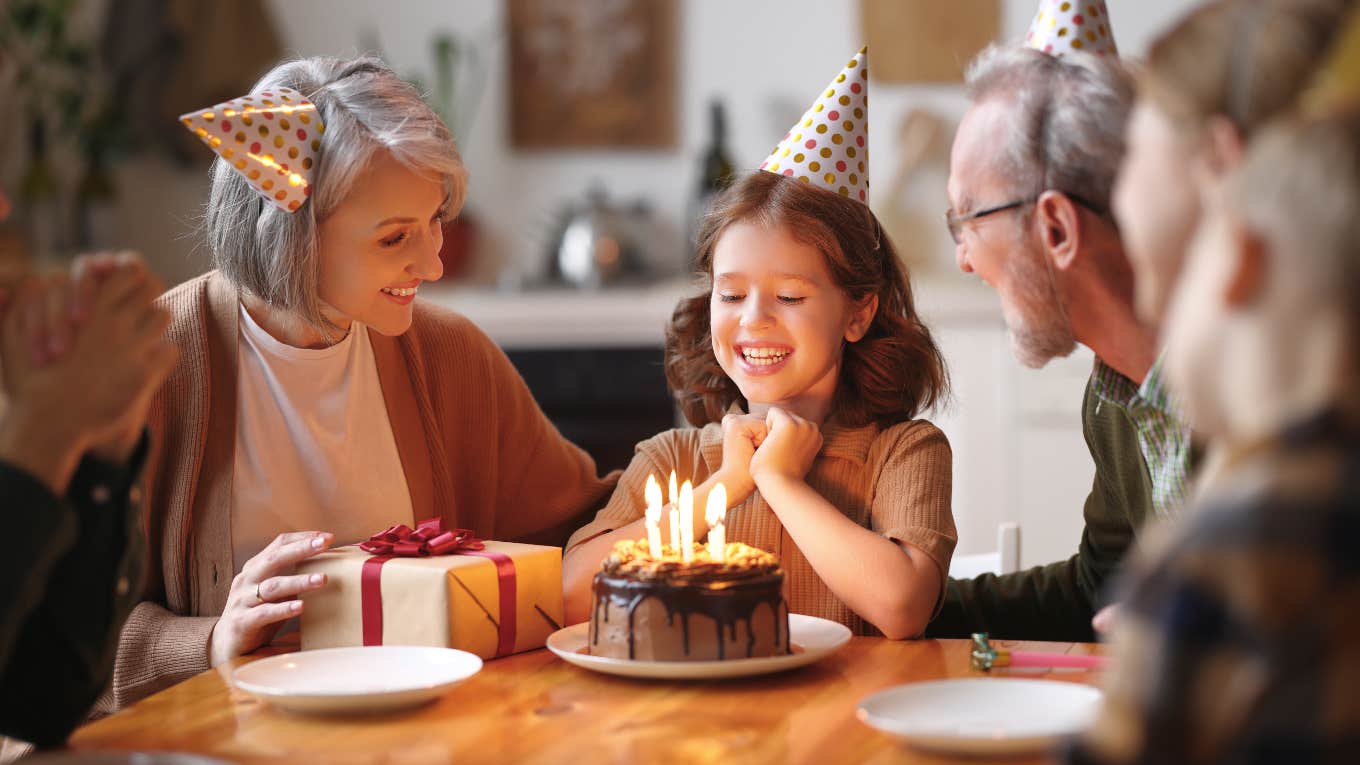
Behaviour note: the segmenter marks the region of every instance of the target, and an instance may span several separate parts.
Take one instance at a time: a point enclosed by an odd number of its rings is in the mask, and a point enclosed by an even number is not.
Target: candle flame
[[[710,527],[725,523],[725,517],[727,509],[727,499],[725,486],[721,483],[717,483],[710,492],[707,499],[705,514],[705,520]]]
[[[646,517],[649,522],[658,523],[660,522],[662,511],[662,504],[661,487],[654,475],[649,475],[646,484],[644,493],[646,501]]]
[[[668,495],[669,503],[675,506],[678,500],[677,477],[675,471],[671,470],[669,478],[669,490]]]

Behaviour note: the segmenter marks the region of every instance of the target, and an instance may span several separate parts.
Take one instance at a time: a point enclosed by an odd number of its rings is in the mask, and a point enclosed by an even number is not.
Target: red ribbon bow
[[[420,522],[414,530],[404,524],[396,524],[381,532],[372,536],[365,542],[359,544],[360,549],[375,555],[399,557],[425,557],[450,554],[463,551],[479,551],[485,548],[484,542],[474,536],[472,530],[462,529],[443,530],[441,518],[432,518]]]
[[[394,557],[424,557],[454,554],[471,555],[490,559],[497,569],[500,617],[497,624],[498,634],[497,657],[514,653],[517,630],[516,600],[517,582],[513,559],[504,553],[485,551],[485,544],[468,529],[443,530],[441,518],[432,518],[420,522],[414,530],[403,524],[394,525],[359,544],[360,548],[374,556],[364,562],[361,577],[362,630],[364,646],[383,645],[382,599],[380,582],[382,566]]]

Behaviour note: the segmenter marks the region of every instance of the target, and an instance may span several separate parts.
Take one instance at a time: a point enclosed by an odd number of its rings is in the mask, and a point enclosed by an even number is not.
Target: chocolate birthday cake
[[[776,555],[739,543],[728,543],[723,561],[712,560],[705,545],[695,544],[692,561],[684,562],[679,553],[666,546],[660,558],[652,555],[645,540],[617,542],[593,582],[594,601],[589,631],[589,650],[592,655],[647,661],[709,661],[790,654],[788,609],[782,594],[783,573]]]

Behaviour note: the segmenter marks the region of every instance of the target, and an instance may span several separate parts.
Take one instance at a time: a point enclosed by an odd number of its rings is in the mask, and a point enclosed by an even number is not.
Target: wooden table
[[[721,763],[947,763],[955,760],[919,753],[860,722],[854,714],[860,699],[899,683],[980,675],[969,668],[967,640],[894,641],[856,637],[838,653],[810,667],[763,677],[724,681],[642,681],[602,675],[566,664],[544,649],[487,663],[480,673],[433,704],[415,710],[376,716],[340,717],[301,716],[274,709],[231,687],[227,666],[209,671],[149,698],[120,713],[81,727],[70,740],[73,749],[164,750],[196,752],[235,762],[373,764],[500,762],[505,763]],[[1101,652],[1099,645],[997,641],[1007,647],[1087,654]],[[1091,683],[1095,674],[1071,670],[1022,676]],[[1005,760],[1009,763],[1046,763],[1048,758]],[[237,666],[265,654],[237,659]]]

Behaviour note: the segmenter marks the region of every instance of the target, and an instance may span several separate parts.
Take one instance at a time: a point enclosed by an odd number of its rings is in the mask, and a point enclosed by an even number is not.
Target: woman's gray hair
[[[281,211],[258,194],[227,161],[219,157],[211,170],[211,188],[205,216],[207,238],[215,266],[238,287],[303,320],[328,335],[333,329],[322,313],[318,291],[319,273],[318,226],[346,199],[378,150],[385,150],[414,172],[443,180],[450,215],[462,208],[468,178],[450,131],[415,89],[379,60],[368,56],[350,60],[317,57],[284,62],[262,77],[251,93],[282,87],[294,88],[314,103],[323,127],[309,201],[293,213]]]
[[[967,92],[974,104],[993,99],[1010,103],[1003,172],[1015,181],[1017,195],[1036,194],[1052,189],[1073,195],[1104,212],[1109,211],[1111,193],[1124,150],[1124,130],[1135,96],[1130,76],[1115,59],[1074,52],[1058,58],[1027,47],[991,45],[971,62],[966,73]]]

